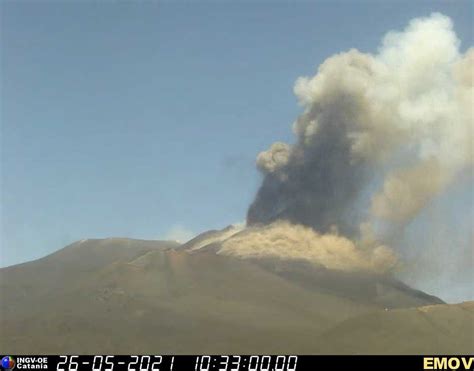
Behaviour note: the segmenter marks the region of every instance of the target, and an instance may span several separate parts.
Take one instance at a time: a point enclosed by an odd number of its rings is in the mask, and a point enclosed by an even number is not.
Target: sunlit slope
[[[360,316],[345,321],[323,334],[317,341],[320,345],[319,350],[324,353],[348,353],[411,354],[421,353],[428,354],[472,354],[474,350],[474,301],[451,305],[437,305],[406,309],[383,311]]]
[[[0,348],[6,353],[281,353],[358,352],[351,342],[341,341],[338,336],[354,336],[354,343],[361,337],[377,340],[385,327],[374,325],[387,315],[379,296],[389,290],[396,307],[406,307],[411,301],[428,303],[439,302],[436,298],[405,290],[394,290],[392,281],[371,283],[359,292],[352,289],[368,277],[343,277],[334,272],[316,271],[296,263],[260,262],[240,260],[217,255],[210,251],[194,253],[174,250],[176,244],[166,242],[109,239],[82,241],[42,259],[0,270],[0,285],[2,298]],[[418,309],[402,309],[402,317],[393,317],[397,327],[409,329],[418,319]],[[441,351],[455,340],[444,335],[439,339]],[[393,349],[406,350],[406,339],[400,339]],[[374,318],[373,326],[356,325]],[[414,346],[406,352],[423,350],[413,341]],[[436,317],[440,327],[444,326],[445,317]],[[464,324],[465,318],[453,311],[455,317]],[[464,311],[466,315],[473,320],[472,312]]]

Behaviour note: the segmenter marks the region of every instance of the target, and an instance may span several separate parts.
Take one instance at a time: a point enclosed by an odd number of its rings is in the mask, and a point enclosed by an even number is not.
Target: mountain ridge
[[[457,305],[442,304],[440,299],[426,294],[419,296],[416,291],[396,280],[374,275],[355,275],[323,269],[292,261],[243,259],[219,255],[204,248],[189,252],[173,242],[115,239],[81,240],[38,260],[0,269],[1,296],[10,298],[1,302],[2,335],[0,347],[8,353],[106,353],[155,352],[179,354],[188,353],[307,353],[366,353],[379,352],[380,337],[396,322],[398,331],[406,334],[414,324],[421,328],[423,334],[434,334],[434,328],[444,328],[446,320],[452,322],[467,345],[456,349],[462,352],[473,349],[472,331],[474,315],[470,309],[460,311]],[[416,353],[425,349],[420,342],[407,348],[403,339],[389,336],[391,349],[395,352]],[[433,317],[436,326],[421,320],[423,315],[416,307],[427,308],[431,305],[446,308]],[[452,350],[452,333],[429,348],[432,354]],[[357,347],[339,338],[349,336],[354,339],[362,335],[373,340]],[[364,334],[364,327],[373,318],[371,333]],[[419,337],[426,342],[426,336]]]

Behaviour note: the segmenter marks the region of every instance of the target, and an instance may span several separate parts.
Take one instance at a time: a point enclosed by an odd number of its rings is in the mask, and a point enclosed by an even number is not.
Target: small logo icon
[[[6,370],[10,370],[14,369],[16,363],[14,358],[10,356],[6,356],[2,358],[1,363],[2,368]]]

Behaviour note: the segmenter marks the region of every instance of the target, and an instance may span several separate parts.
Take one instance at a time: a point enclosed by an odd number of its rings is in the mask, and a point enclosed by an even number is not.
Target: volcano
[[[124,238],[92,239],[79,241],[41,259],[0,269],[1,305],[1,330],[0,347],[4,353],[19,354],[90,353],[94,354],[157,353],[188,354],[192,353],[253,354],[297,354],[424,353],[472,353],[474,349],[474,302],[447,305],[439,298],[409,287],[388,274],[338,271],[300,261],[265,258],[242,259],[217,254],[219,244],[231,235],[240,231],[229,229],[207,232],[183,245],[174,242],[133,240]]]

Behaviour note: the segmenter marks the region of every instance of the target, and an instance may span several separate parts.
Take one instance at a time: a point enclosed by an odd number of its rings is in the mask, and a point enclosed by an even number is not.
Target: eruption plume
[[[364,213],[355,210],[359,197],[375,179],[384,178],[382,187],[372,195],[369,208],[372,216],[392,222],[405,223],[416,216],[430,200],[445,189],[463,170],[472,165],[473,121],[472,113],[474,48],[463,55],[459,50],[459,41],[453,31],[450,19],[440,14],[434,14],[429,17],[412,20],[404,32],[388,32],[377,55],[366,54],[353,50],[330,57],[319,68],[315,76],[298,78],[294,88],[295,93],[305,110],[292,126],[297,139],[295,144],[276,143],[257,156],[257,165],[264,176],[264,180],[248,213],[247,224],[266,223],[281,219],[308,226],[325,233],[335,224],[344,233],[353,236]]]
[[[263,181],[247,215],[248,232],[234,236],[224,243],[221,253],[242,256],[270,255],[291,258],[304,258],[318,264],[340,269],[367,269],[381,272],[394,267],[394,253],[374,230],[374,226],[381,223],[395,230],[404,227],[466,170],[472,171],[474,48],[463,54],[449,18],[436,12],[429,17],[412,20],[403,32],[389,32],[384,38],[376,55],[353,50],[332,56],[322,63],[314,76],[298,78],[293,89],[304,110],[292,126],[297,140],[292,144],[278,142],[257,156],[257,166],[263,175]]]

